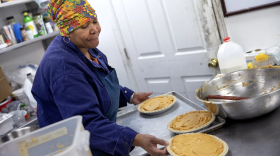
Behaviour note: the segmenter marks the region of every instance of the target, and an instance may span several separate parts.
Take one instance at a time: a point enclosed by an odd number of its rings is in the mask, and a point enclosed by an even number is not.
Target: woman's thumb
[[[153,92],[146,92],[146,96],[149,96],[153,94]]]

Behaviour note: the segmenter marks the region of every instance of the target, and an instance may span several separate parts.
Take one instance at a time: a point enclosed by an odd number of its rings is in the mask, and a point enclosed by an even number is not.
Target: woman
[[[157,149],[157,144],[167,145],[167,142],[150,135],[139,134],[128,127],[123,127],[115,124],[117,111],[120,106],[125,106],[127,102],[138,104],[147,99],[152,93],[133,92],[129,89],[119,85],[115,69],[109,66],[105,55],[96,48],[99,43],[98,37],[101,31],[95,11],[86,0],[81,0],[77,1],[71,0],[51,0],[48,10],[48,14],[53,21],[56,22],[61,31],[61,36],[57,36],[52,42],[48,48],[43,58],[37,71],[32,90],[33,95],[38,103],[38,119],[40,127],[46,126],[75,115],[83,115],[83,126],[90,132],[90,145],[93,155],[128,155],[133,146],[140,146],[152,155],[167,155],[166,149],[162,150]]]

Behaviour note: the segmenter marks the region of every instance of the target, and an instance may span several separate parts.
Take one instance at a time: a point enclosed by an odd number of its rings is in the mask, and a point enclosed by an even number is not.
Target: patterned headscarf
[[[56,23],[59,28],[61,32],[60,35],[65,36],[76,29],[87,23],[91,18],[96,19],[97,19],[97,15],[96,15],[95,11],[87,1],[88,0],[51,0],[51,2],[48,6],[47,12],[52,21]]]

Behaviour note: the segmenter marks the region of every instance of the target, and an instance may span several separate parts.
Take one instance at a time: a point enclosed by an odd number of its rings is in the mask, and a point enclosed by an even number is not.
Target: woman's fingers
[[[144,134],[137,134],[134,140],[133,145],[135,146],[139,146],[141,147],[149,153],[150,155],[155,156],[166,156],[168,153],[166,149],[161,150],[157,148],[157,144],[165,146],[169,145],[168,144],[165,140],[156,138],[155,136]]]
[[[155,137],[153,141],[155,144],[164,145],[162,146],[167,146],[168,144],[169,143],[162,139],[159,139]]]
[[[153,94],[153,92],[147,92],[145,93],[147,97]]]
[[[153,156],[165,156],[169,154],[167,151],[167,149],[165,148],[161,150],[161,149],[156,148],[155,147]]]

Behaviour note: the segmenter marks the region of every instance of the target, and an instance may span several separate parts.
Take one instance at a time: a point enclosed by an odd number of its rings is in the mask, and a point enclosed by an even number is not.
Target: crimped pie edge
[[[147,114],[152,113],[158,112],[169,108],[173,106],[175,103],[177,99],[175,96],[171,95],[158,95],[160,96],[156,96],[152,98],[146,100],[140,104],[139,103],[138,110],[139,112]],[[157,97],[166,97],[164,96],[168,96],[173,98],[174,99],[172,103],[166,107],[158,110],[152,111],[146,111],[141,109],[141,106],[147,101]]]
[[[212,137],[223,144],[223,152],[218,156],[225,156],[228,152],[229,149],[227,143],[219,138],[215,136],[207,134],[205,135],[208,135]],[[168,151],[172,156],[179,156],[171,150],[172,144],[172,142],[173,138],[172,138],[168,141],[169,145],[166,147]],[[187,134],[179,134],[182,135],[191,135],[196,133],[189,133]]]
[[[177,116],[168,123],[167,128],[169,131],[176,133],[190,133],[201,129],[206,127],[207,126],[208,126],[214,121],[216,117],[211,111],[205,110],[195,110],[197,111],[192,111],[190,112],[195,112],[199,111],[199,112],[203,111],[206,112],[206,111],[211,113],[212,115],[212,117],[210,121],[203,125],[199,127],[194,128],[187,130],[177,130],[173,129],[170,127],[174,119],[175,119],[179,116],[181,116],[179,115]],[[190,113],[189,111],[188,113]],[[187,114],[186,112],[185,114]],[[180,114],[182,115],[184,114]]]

